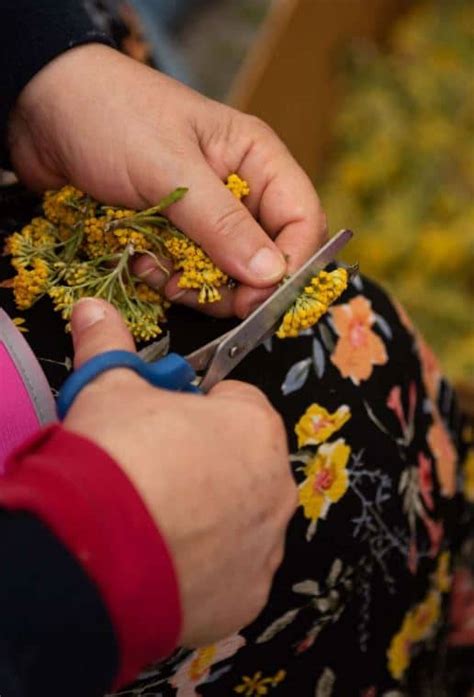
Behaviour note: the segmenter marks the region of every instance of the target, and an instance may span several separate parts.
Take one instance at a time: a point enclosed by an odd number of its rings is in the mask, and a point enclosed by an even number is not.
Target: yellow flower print
[[[424,600],[409,611],[405,616],[400,630],[393,638],[387,652],[388,666],[391,675],[396,679],[402,678],[411,661],[411,653],[413,645],[426,639],[430,636],[434,627],[439,620],[441,608],[441,597],[438,590],[432,589],[428,593]]]
[[[412,611],[409,623],[409,631],[410,639],[414,642],[422,641],[430,636],[433,628],[439,619],[441,608],[441,601],[440,594],[435,590],[431,590],[423,601],[415,607]]]
[[[206,646],[196,650],[195,655],[188,669],[188,675],[191,681],[198,681],[208,670],[215,658],[216,652],[216,644]]]
[[[450,572],[450,566],[451,556],[449,551],[446,551],[439,554],[437,567],[434,576],[434,583],[435,587],[439,592],[444,593],[448,592],[451,588],[452,576]]]
[[[262,672],[257,672],[252,678],[248,676],[243,676],[242,683],[234,688],[234,691],[239,694],[243,694],[246,697],[250,697],[268,694],[269,690],[270,689],[275,687],[285,679],[286,675],[286,671],[280,669],[275,676],[264,678]]]
[[[180,665],[176,673],[171,677],[169,681],[172,687],[176,688],[176,697],[199,697],[195,689],[199,685],[206,681],[211,671],[212,666],[233,656],[246,643],[244,637],[238,634],[229,637],[221,641],[196,650]]]
[[[397,679],[401,679],[410,663],[411,657],[411,647],[412,643],[406,630],[403,627],[393,638],[387,653],[389,671],[393,678]]]
[[[342,427],[351,417],[350,408],[346,405],[342,405],[333,413],[328,412],[325,408],[315,403],[308,407],[308,408],[295,427],[295,432],[298,438],[298,447],[302,447],[308,445],[316,445],[325,442],[328,438]]]
[[[306,478],[299,488],[299,504],[303,507],[305,517],[311,520],[306,537],[308,541],[312,538],[315,532],[318,519],[325,518],[330,505],[338,501],[346,493],[349,483],[349,475],[346,468],[350,453],[350,448],[342,438],[332,443],[325,443],[321,445],[315,455],[304,467]]]

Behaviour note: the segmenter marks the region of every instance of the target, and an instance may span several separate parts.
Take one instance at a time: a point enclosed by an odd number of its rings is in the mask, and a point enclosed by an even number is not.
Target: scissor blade
[[[311,279],[333,261],[354,234],[349,230],[342,230],[330,240],[281,286],[260,306],[245,320],[235,329],[222,338],[216,349],[208,370],[199,387],[205,392],[231,372],[236,365],[267,336],[277,327],[283,316]]]
[[[150,344],[139,351],[138,354],[146,363],[151,363],[163,357],[167,354],[169,350],[170,340],[169,333],[162,338]]]

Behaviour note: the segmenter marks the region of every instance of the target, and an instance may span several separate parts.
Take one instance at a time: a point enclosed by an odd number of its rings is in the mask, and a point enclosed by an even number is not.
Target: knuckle
[[[215,219],[212,228],[215,234],[219,237],[226,237],[237,236],[237,235],[244,224],[248,222],[248,212],[243,206],[239,207],[239,206],[234,205],[222,211]]]
[[[261,136],[265,136],[269,138],[280,140],[278,136],[271,126],[266,122],[260,118],[254,115],[246,115],[247,125],[253,130]]]
[[[261,428],[271,436],[272,436],[275,429],[278,416],[269,403],[264,399],[260,399],[254,401],[248,411],[247,415],[247,419],[253,423],[258,422]]]

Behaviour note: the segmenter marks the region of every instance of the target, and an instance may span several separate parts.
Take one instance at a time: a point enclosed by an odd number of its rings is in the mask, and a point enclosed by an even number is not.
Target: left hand
[[[260,120],[208,99],[179,83],[103,45],[88,44],[66,52],[42,69],[24,88],[12,113],[9,132],[11,158],[18,176],[28,185],[39,190],[56,188],[69,182],[103,202],[135,208],[149,207],[178,186],[190,188],[184,199],[166,211],[172,222],[203,247],[216,264],[242,284],[234,290],[224,289],[222,302],[199,307],[195,292],[187,291],[179,301],[219,316],[237,315],[243,318],[270,294],[285,273],[294,271],[324,242],[326,234],[325,218],[311,182],[277,136]],[[149,269],[150,260],[142,257],[140,270],[152,286],[164,286],[170,300],[179,292],[177,274],[168,279],[158,268]],[[243,203],[236,200],[222,182],[230,172],[236,172],[249,182],[252,192]]]

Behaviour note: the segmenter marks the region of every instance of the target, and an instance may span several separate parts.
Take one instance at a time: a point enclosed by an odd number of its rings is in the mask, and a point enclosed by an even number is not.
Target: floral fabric
[[[276,576],[269,602],[255,622],[228,639],[193,652],[179,651],[161,666],[151,667],[123,695],[150,697],[211,697],[268,695],[278,697],[394,697],[404,695],[464,695],[456,690],[470,687],[474,638],[473,587],[465,565],[451,595],[453,566],[459,549],[469,558],[473,470],[471,453],[465,459],[461,437],[462,425],[451,389],[442,377],[435,359],[404,315],[375,284],[358,277],[318,325],[295,339],[273,340],[255,350],[232,376],[260,386],[283,416],[290,440],[291,464],[299,489],[299,507],[289,527],[284,561]],[[28,337],[54,388],[58,388],[70,369],[71,347],[60,320],[43,300],[25,315]],[[185,353],[231,327],[232,321],[212,320],[180,307],[173,309],[169,324],[173,350]],[[14,317],[18,315],[7,289],[0,291],[0,303]],[[9,275],[6,259],[0,269],[0,278]]]

